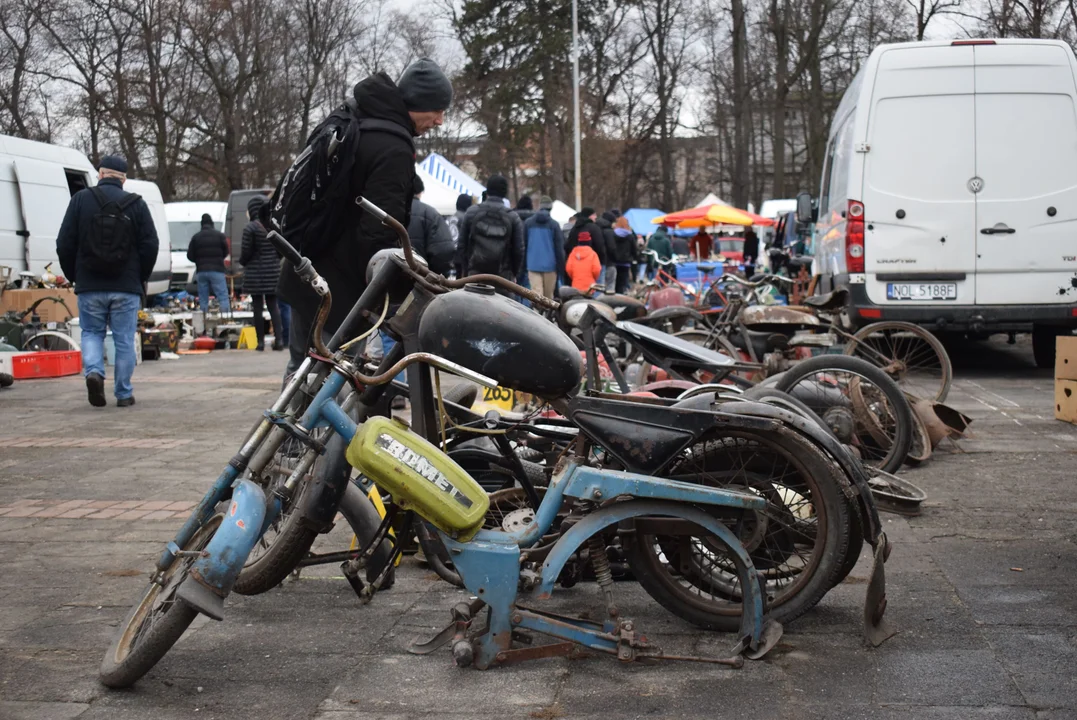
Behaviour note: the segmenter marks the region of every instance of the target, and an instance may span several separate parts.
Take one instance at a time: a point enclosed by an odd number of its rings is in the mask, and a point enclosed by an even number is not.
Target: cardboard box
[[[1077,380],[1057,379],[1055,383],[1055,418],[1077,424]]]
[[[24,311],[28,309],[39,299],[53,297],[61,299],[66,304],[67,309],[59,303],[51,301],[41,302],[36,311],[43,322],[63,322],[78,315],[77,299],[74,290],[69,288],[59,289],[53,289],[5,290],[0,297],[0,315],[10,311]]]

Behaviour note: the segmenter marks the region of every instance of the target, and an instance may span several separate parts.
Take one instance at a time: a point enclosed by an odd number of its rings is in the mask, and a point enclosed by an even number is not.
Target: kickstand
[[[451,611],[452,619],[448,625],[427,641],[421,643],[415,642],[406,649],[410,654],[421,655],[429,654],[452,641],[454,646],[461,641],[465,640],[472,621],[484,605],[483,601],[476,598],[469,603],[459,602]]]

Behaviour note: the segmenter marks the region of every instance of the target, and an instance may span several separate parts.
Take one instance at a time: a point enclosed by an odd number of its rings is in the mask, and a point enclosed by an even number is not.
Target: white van
[[[154,182],[132,179],[128,179],[124,184],[124,189],[128,192],[135,193],[141,196],[146,203],[152,217],[158,238],[158,255],[153,272],[147,284],[147,297],[165,292],[169,289],[171,266],[171,258],[169,238],[169,228],[165,211],[166,206],[159,188]]]
[[[73,149],[7,136],[0,136],[0,264],[12,267],[15,274],[25,270],[40,275],[51,261],[55,273],[61,273],[56,252],[56,238],[71,197],[76,191],[95,185],[97,173],[85,155]],[[170,273],[167,235],[161,235],[162,227],[155,216],[161,247],[150,281],[150,294],[162,291]],[[137,181],[129,181],[125,186],[130,192],[150,192],[147,203],[155,197],[158,204],[162,204],[156,185],[149,190],[150,183],[139,184],[137,191],[132,185]]]
[[[851,294],[849,317],[856,326],[881,319],[913,321],[938,331],[959,331],[981,336],[994,332],[1033,331],[1035,356],[1041,367],[1054,364],[1054,336],[1077,327],[1077,61],[1067,43],[1041,40],[967,40],[883,45],[874,50],[845,93],[831,126],[815,225],[816,268],[823,292],[847,286]]]
[[[194,282],[196,267],[187,257],[187,252],[191,239],[201,228],[201,218],[204,213],[210,215],[216,230],[228,233],[225,229],[228,213],[228,203],[216,201],[208,202],[181,202],[169,203],[165,207],[171,241],[171,260],[172,266],[171,287],[175,289],[187,289]]]

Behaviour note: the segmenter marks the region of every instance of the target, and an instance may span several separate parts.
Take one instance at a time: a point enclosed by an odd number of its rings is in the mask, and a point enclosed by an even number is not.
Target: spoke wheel
[[[844,353],[864,359],[881,369],[907,392],[917,397],[944,402],[951,386],[953,374],[952,363],[944,346],[930,331],[912,323],[891,321],[870,324],[859,330],[845,346]]]
[[[817,603],[835,581],[846,561],[852,519],[833,467],[813,445],[791,429],[764,433],[728,432],[685,450],[664,476],[675,479],[718,487],[745,489],[767,499],[767,508],[760,512],[744,512],[723,508],[709,508],[739,538],[763,582],[771,616],[784,623],[801,615]],[[742,582],[729,552],[710,534],[657,535],[640,532],[626,540],[628,559],[642,586],[666,608],[701,627],[726,631],[737,631],[741,614]]]
[[[894,473],[904,462],[912,445],[914,428],[911,408],[900,388],[880,369],[861,359],[848,356],[822,355],[797,364],[782,376],[775,387],[799,399],[823,419],[841,414],[850,421],[836,432],[841,441],[851,446],[865,465]]]
[[[119,688],[131,686],[155,665],[177,641],[197,615],[197,611],[175,597],[175,593],[188,574],[193,558],[188,555],[176,558],[168,568],[161,573],[160,582],[151,582],[134,608],[120,627],[118,634],[105,656],[99,673],[100,681],[108,687]],[[223,514],[217,514],[199,529],[183,549],[187,551],[200,551],[208,544],[223,520]]]

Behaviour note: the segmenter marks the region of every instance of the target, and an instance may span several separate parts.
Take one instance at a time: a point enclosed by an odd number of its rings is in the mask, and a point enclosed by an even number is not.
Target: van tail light
[[[985,39],[972,39],[970,40],[958,40],[952,41],[951,46],[964,46],[987,45],[996,45],[995,40]]]
[[[861,202],[854,200],[849,200],[846,216],[845,241],[845,246],[847,270],[850,273],[861,273],[865,272],[864,247],[864,206]]]

